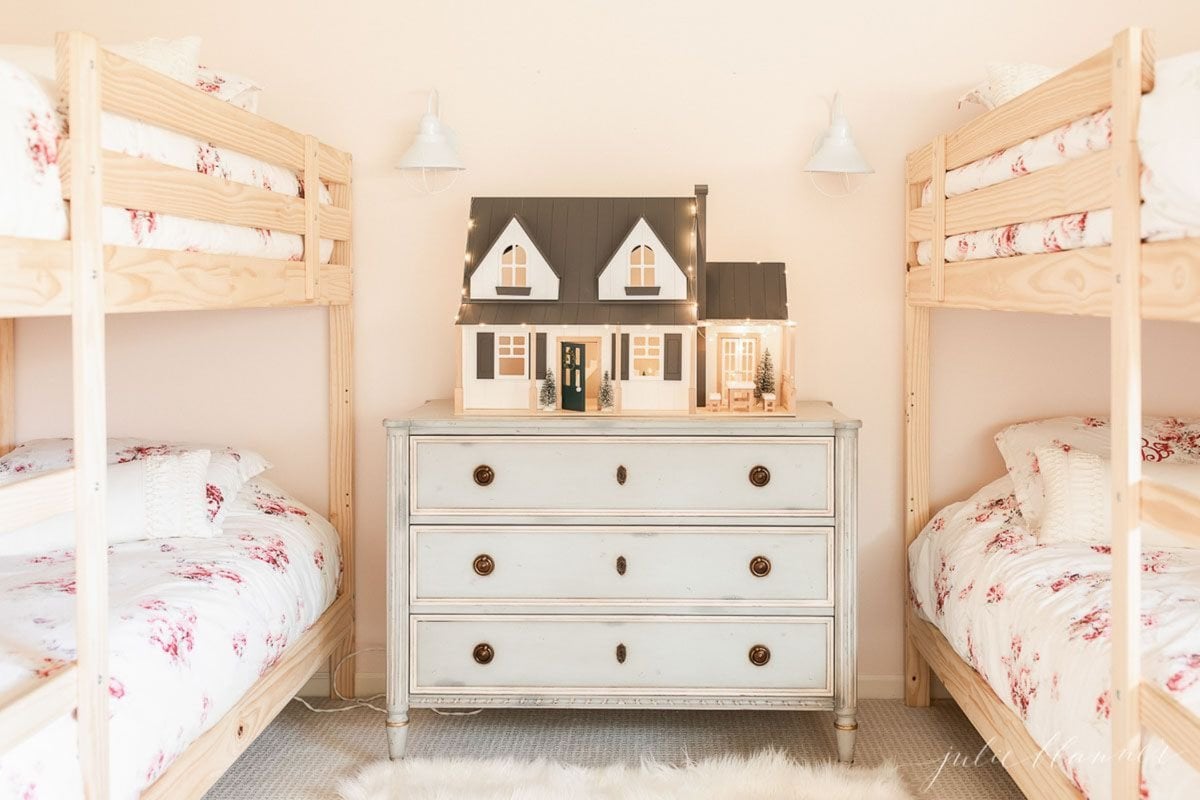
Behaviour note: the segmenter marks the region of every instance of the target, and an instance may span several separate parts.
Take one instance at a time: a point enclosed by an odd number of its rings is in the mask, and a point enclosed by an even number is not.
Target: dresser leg
[[[409,722],[407,711],[390,712],[386,723],[389,757],[392,761],[405,756]]]
[[[835,722],[838,752],[838,758],[840,762],[849,763],[853,761],[857,726],[856,715],[854,711],[838,712]]]

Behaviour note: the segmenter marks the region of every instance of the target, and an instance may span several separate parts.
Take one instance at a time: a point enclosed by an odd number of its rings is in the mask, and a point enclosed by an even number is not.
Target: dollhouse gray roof
[[[598,277],[638,221],[643,217],[677,264],[684,266],[694,263],[695,197],[637,198],[527,198],[477,197],[472,199],[466,251],[469,257],[463,280],[464,298],[459,310],[458,324],[646,324],[675,325],[696,323],[692,305],[695,300],[694,282],[689,281],[686,300],[599,301]],[[514,216],[560,280],[558,301],[529,300],[520,298],[469,299],[470,276]]]
[[[705,306],[701,311],[701,320],[788,320],[785,264],[778,262],[709,262],[705,266]]]

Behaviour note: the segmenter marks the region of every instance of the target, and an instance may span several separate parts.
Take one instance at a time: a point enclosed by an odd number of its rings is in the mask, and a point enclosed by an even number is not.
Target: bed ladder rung
[[[1168,746],[1182,757],[1196,770],[1200,770],[1200,716],[1192,712],[1165,690],[1157,685],[1142,682],[1139,690],[1142,723],[1145,728],[1165,741]]]
[[[77,665],[72,662],[64,666],[49,677],[37,680],[31,689],[28,684],[6,693],[0,699],[0,756],[4,753],[56,718],[70,712],[77,704]]]
[[[1141,512],[1142,520],[1184,536],[1192,537],[1200,545],[1200,497],[1187,491],[1171,486],[1142,479],[1141,484]]]
[[[68,468],[43,474],[0,487],[0,534],[37,522],[74,509],[74,469]]]

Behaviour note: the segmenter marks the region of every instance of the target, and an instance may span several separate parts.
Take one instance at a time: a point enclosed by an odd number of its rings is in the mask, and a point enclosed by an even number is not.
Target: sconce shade
[[[427,112],[421,118],[418,134],[412,144],[396,165],[397,170],[447,170],[460,171],[466,169],[458,155],[453,131],[440,121],[437,94],[435,90],[430,96]]]
[[[815,152],[805,166],[803,171],[811,173],[868,174],[874,171],[859,150],[852,136],[849,124],[843,112],[840,96],[835,95],[830,117],[830,125],[823,137],[819,140]]]

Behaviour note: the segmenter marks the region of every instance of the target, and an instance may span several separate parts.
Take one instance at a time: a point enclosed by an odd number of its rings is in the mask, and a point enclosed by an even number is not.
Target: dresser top
[[[431,400],[402,417],[383,420],[386,428],[458,429],[475,427],[523,432],[533,428],[543,433],[548,430],[571,431],[582,429],[616,430],[621,429],[685,432],[713,428],[747,434],[792,431],[800,429],[860,428],[861,422],[845,415],[825,401],[796,401],[795,413],[743,415],[725,414],[715,416],[701,410],[694,414],[665,414],[640,416],[627,413],[617,415],[552,412],[517,414],[504,411],[455,415],[451,400]]]

